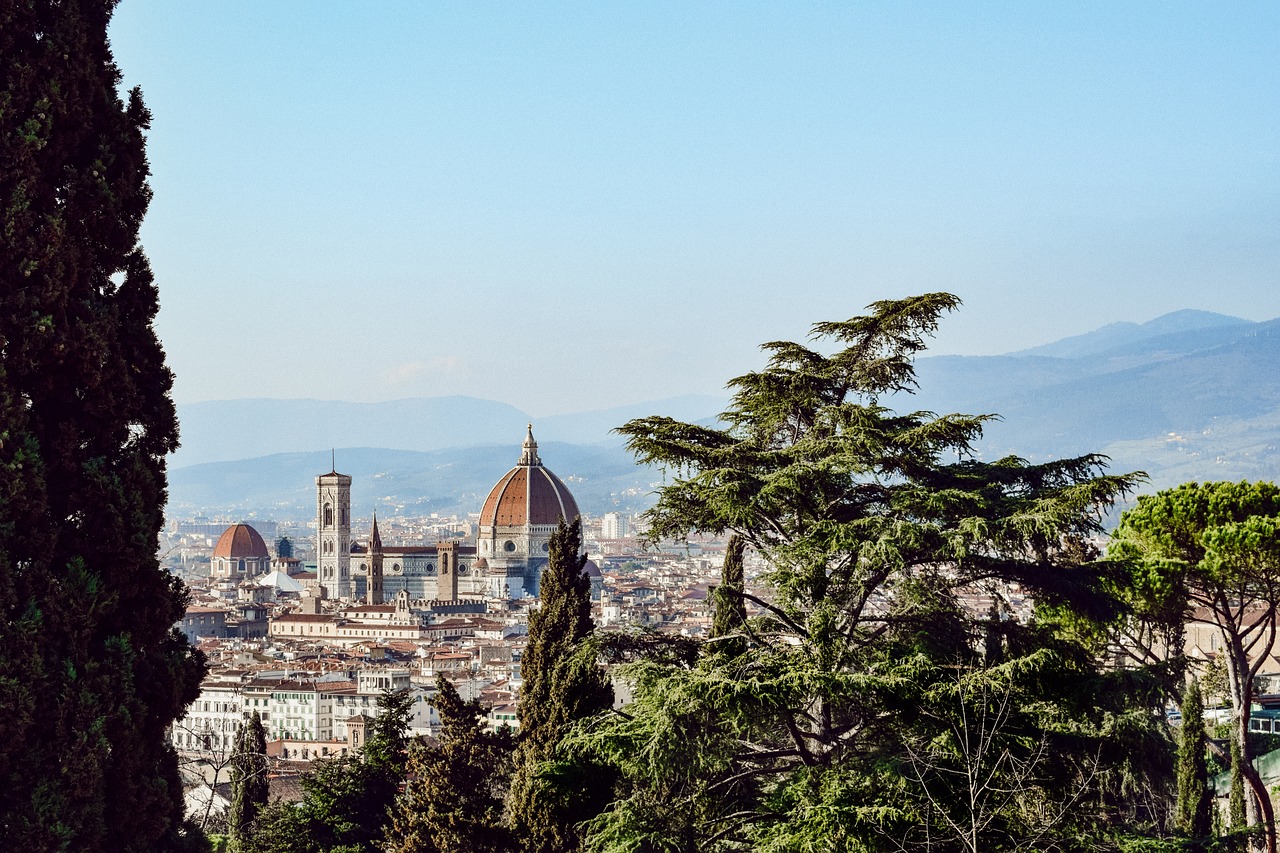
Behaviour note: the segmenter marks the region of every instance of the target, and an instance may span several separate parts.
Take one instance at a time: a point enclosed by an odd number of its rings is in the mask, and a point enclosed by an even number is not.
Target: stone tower
[[[379,532],[375,510],[369,544],[369,565],[367,583],[367,602],[372,605],[380,605],[384,603],[383,580],[383,558],[382,543]]]
[[[330,599],[350,598],[352,591],[350,564],[350,501],[351,477],[334,471],[317,476],[317,552],[318,580]]]
[[[439,566],[437,599],[443,601],[458,601],[458,542],[438,542],[437,547],[438,562]]]

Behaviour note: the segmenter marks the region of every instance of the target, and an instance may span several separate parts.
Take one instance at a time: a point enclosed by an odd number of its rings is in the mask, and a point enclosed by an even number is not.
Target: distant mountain
[[[352,510],[355,517],[368,518],[375,508],[384,515],[478,512],[491,487],[519,460],[520,442],[509,441],[503,444],[425,452],[368,448],[340,448],[335,451],[338,470],[352,477]],[[178,518],[213,512],[245,518],[306,519],[315,513],[315,476],[330,470],[330,451],[319,452],[289,453],[228,462],[207,463],[171,470],[169,514]],[[621,445],[586,446],[540,441],[539,450],[545,465],[567,483],[582,511],[597,514],[612,510],[632,512],[649,506],[648,495],[662,475],[637,465]]]
[[[1193,479],[1280,479],[1280,320],[1257,323],[1207,312],[1179,311],[1143,324],[1121,323],[1023,352],[991,357],[927,357],[917,360],[918,394],[899,394],[885,402],[898,410],[1000,414],[1001,420],[990,424],[976,450],[987,459],[1013,454],[1035,461],[1095,451],[1111,456],[1113,471],[1146,470],[1153,490]],[[179,406],[184,445],[170,466],[171,512],[262,512],[279,517],[307,518],[312,511],[314,475],[329,469],[329,447],[361,449],[338,450],[338,469],[353,475],[353,507],[360,515],[374,507],[475,511],[491,484],[516,461],[525,423],[532,422],[547,465],[567,481],[585,512],[643,508],[660,473],[638,469],[612,429],[634,417],[660,413],[687,421],[709,421],[725,407],[726,398],[694,396],[537,419],[505,404],[461,396],[365,404],[286,400],[237,400]]]
[[[1148,339],[1165,335],[1246,326],[1251,322],[1241,318],[1209,312],[1186,309],[1163,315],[1145,323],[1116,322],[1084,334],[1065,338],[1052,343],[1012,353],[1013,356],[1044,356],[1058,358],[1080,358],[1099,354]]]
[[[1003,419],[988,426],[979,448],[986,458],[1012,454],[1035,460],[1093,452],[1111,455],[1114,470],[1146,470],[1155,489],[1191,479],[1280,479],[1280,320],[1256,323],[1199,312],[1178,312],[1118,335],[1113,331],[1103,336],[1054,350],[1057,344],[1005,356],[925,358],[917,362],[921,389],[914,399],[899,397],[892,402],[899,407],[923,408],[941,412],[998,413]],[[1077,352],[1074,356],[1046,357],[1045,351]]]
[[[341,447],[376,447],[422,451],[519,443],[527,423],[533,423],[539,441],[560,441],[582,444],[620,441],[609,432],[634,417],[659,413],[693,421],[716,414],[723,408],[724,398],[691,395],[622,407],[535,419],[512,405],[465,396],[406,399],[373,403],[277,399],[242,399],[200,402],[178,406],[182,447],[170,459],[171,469],[218,461],[230,461],[276,454]]]

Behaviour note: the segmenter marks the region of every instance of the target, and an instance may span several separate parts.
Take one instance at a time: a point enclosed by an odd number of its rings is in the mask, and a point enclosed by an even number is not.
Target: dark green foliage
[[[248,835],[252,824],[263,807],[267,805],[269,792],[268,761],[266,754],[266,737],[259,713],[255,711],[239,732],[231,765],[232,800],[227,819],[229,833],[234,843],[238,843]]]
[[[1127,571],[1126,580],[1134,602],[1155,601],[1167,620],[1178,620],[1194,609],[1201,621],[1214,623],[1222,638],[1228,693],[1233,708],[1232,759],[1233,785],[1233,831],[1246,825],[1263,827],[1267,850],[1276,853],[1276,838],[1274,814],[1270,794],[1252,763],[1255,755],[1247,727],[1257,679],[1268,658],[1255,650],[1271,648],[1280,632],[1280,489],[1272,483],[1187,483],[1151,496],[1141,496],[1137,505],[1123,514],[1113,536],[1108,558]],[[1234,814],[1237,804],[1244,810],[1240,821]]]
[[[1212,803],[1208,787],[1207,748],[1202,698],[1198,680],[1192,679],[1187,685],[1182,698],[1182,730],[1178,752],[1177,775],[1178,798],[1175,816],[1175,824],[1180,834],[1190,839],[1205,839],[1211,831],[1210,810]]]
[[[1247,828],[1245,799],[1247,795],[1245,782],[1243,774],[1243,763],[1242,752],[1239,742],[1233,738],[1230,742],[1230,760],[1231,786],[1229,798],[1229,828],[1234,832]]]
[[[478,699],[464,703],[449,680],[439,674],[434,704],[441,718],[442,729],[438,745],[432,746],[419,742],[410,750],[407,787],[396,804],[387,847],[388,853],[502,853],[516,849],[513,839],[503,824],[504,796],[510,779],[514,739],[510,729],[487,730],[484,720],[484,709]]]
[[[276,803],[263,810],[239,849],[245,853],[375,853],[379,851],[389,822],[389,812],[404,778],[408,744],[407,731],[412,699],[407,691],[387,692],[379,698],[380,714],[369,726],[367,743],[361,753],[315,762],[311,773],[302,780],[303,798],[299,804]]]
[[[165,498],[164,456],[177,446],[177,424],[169,393],[172,381],[153,327],[159,299],[137,233],[150,199],[144,137],[150,118],[136,89],[123,100],[105,32],[114,4],[108,0],[11,0],[0,4],[0,398],[0,752],[0,847],[7,850],[144,851],[175,849],[185,844],[177,763],[165,731],[197,693],[203,665],[173,627],[183,613],[186,598],[180,582],[160,569],[155,554]]]
[[[989,416],[898,414],[879,405],[881,396],[915,386],[911,361],[942,314],[959,304],[949,293],[875,303],[868,316],[815,325],[812,336],[838,345],[831,356],[792,341],[768,343],[768,367],[732,381],[736,393],[719,429],[650,416],[620,429],[641,462],[663,465],[673,474],[649,515],[653,539],[699,532],[732,533],[769,563],[760,615],[744,622],[748,646],[735,656],[707,655],[695,666],[641,661],[625,669],[637,696],[635,704],[576,733],[572,746],[618,769],[619,798],[590,824],[590,846],[599,850],[696,850],[1075,849],[1114,846],[1116,835],[1161,823],[1172,750],[1148,683],[1131,673],[1104,673],[1074,621],[1113,618],[1121,605],[1106,587],[1086,540],[1100,531],[1100,512],[1140,478],[1104,476],[1097,455],[1030,465],[1022,459],[975,460],[969,448]],[[1014,584],[1040,603],[1040,619],[1032,626],[989,619],[960,606],[960,593],[984,592],[998,601]],[[988,774],[990,797],[972,795],[956,783],[968,771]],[[987,734],[985,753],[962,732]],[[956,829],[978,820],[980,832]]]
[[[590,581],[584,570],[587,556],[582,552],[580,519],[567,524],[563,518],[549,541],[549,562],[541,577],[540,606],[529,618],[529,638],[520,664],[523,681],[518,708],[520,729],[508,806],[512,830],[530,853],[568,853],[581,847],[576,825],[597,813],[610,795],[607,773],[588,762],[556,761],[556,747],[574,723],[591,717],[612,706],[612,689],[598,663],[595,646],[588,642],[594,629],[590,614]]]
[[[744,542],[741,536],[734,534],[727,543],[722,572],[721,582],[714,591],[714,606],[709,646],[712,653],[730,657],[745,653],[747,646],[745,631],[747,622],[744,596]]]

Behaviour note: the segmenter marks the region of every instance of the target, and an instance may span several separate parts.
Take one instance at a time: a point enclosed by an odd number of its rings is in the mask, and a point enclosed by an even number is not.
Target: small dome
[[[239,523],[227,528],[218,540],[213,553],[213,558],[240,559],[270,559],[264,540],[256,530],[247,524]]]
[[[481,527],[516,527],[528,525],[555,525],[562,516],[569,522],[580,514],[575,500],[564,483],[541,463],[530,425],[518,464],[504,475],[493,488],[484,502],[479,521]]]
[[[591,560],[587,560],[582,571],[592,578],[601,578],[602,576],[601,570],[595,562]]]

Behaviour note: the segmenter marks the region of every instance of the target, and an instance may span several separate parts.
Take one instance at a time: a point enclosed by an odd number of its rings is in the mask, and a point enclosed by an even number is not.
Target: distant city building
[[[269,573],[271,560],[265,542],[256,529],[244,522],[227,527],[222,533],[214,549],[211,559],[210,574],[212,578],[241,580],[255,577]]]
[[[391,599],[403,591],[414,601],[448,602],[471,596],[513,599],[538,593],[540,575],[548,560],[548,541],[561,517],[572,521],[579,513],[575,500],[564,483],[542,464],[530,426],[527,431],[517,463],[494,485],[481,508],[476,542],[451,541],[396,546],[383,544],[375,517],[368,541],[351,543],[348,555],[351,581],[348,593],[342,593],[326,579],[326,553],[320,553],[320,580],[332,598],[359,598],[375,605]],[[350,541],[350,527],[341,527],[342,513],[330,519],[323,514],[326,505],[349,509],[350,477],[333,472],[317,477],[319,517],[317,543],[322,552],[328,542]],[[334,571],[341,572],[334,559]]]
[[[227,609],[215,607],[192,605],[187,608],[182,619],[179,623],[178,627],[190,643],[196,643],[201,638],[224,638],[228,636],[226,621]]]
[[[608,539],[623,539],[630,537],[630,521],[628,517],[617,512],[608,512],[601,518],[601,538]]]
[[[500,479],[490,492],[483,505],[478,525],[477,554],[486,564],[490,595],[499,598],[520,598],[525,592],[537,596],[541,574],[548,561],[548,542],[560,519],[571,521],[580,514],[573,496],[563,482],[542,464],[530,425],[517,464]]]
[[[316,477],[317,493],[317,556],[319,580],[331,599],[350,598],[352,594],[350,565],[351,547],[350,505],[351,477],[333,471]]]

